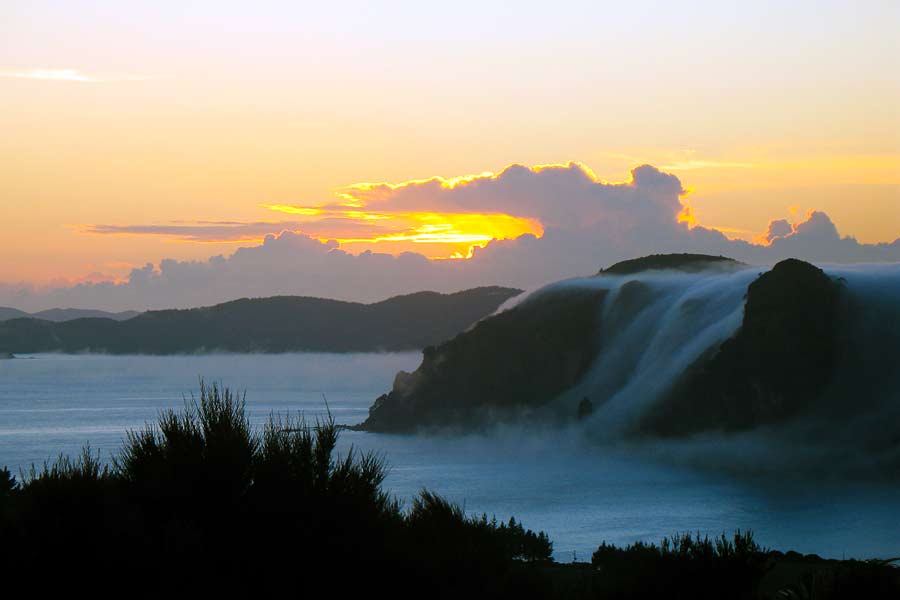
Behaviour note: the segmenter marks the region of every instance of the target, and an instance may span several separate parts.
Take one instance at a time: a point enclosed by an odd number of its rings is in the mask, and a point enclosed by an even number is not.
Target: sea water
[[[557,561],[586,560],[601,541],[623,544],[638,540],[655,541],[683,530],[713,535],[750,528],[763,546],[831,557],[883,557],[900,555],[900,486],[852,481],[817,482],[786,475],[760,479],[687,466],[666,459],[665,453],[641,452],[627,445],[600,445],[567,429],[529,430],[502,427],[488,432],[464,435],[393,435],[343,431],[340,447],[382,453],[390,469],[385,486],[406,504],[424,487],[460,503],[469,514],[518,518],[529,528],[547,531],[553,542]],[[246,407],[253,424],[262,425],[271,414],[303,414],[311,421],[329,411],[340,424],[363,422],[373,399],[389,389],[397,370],[413,370],[421,360],[418,352],[389,354],[319,354],[166,356],[40,355],[0,361],[0,463],[18,474],[64,453],[78,453],[86,442],[107,462],[119,448],[126,432],[154,421],[162,409],[181,408],[199,386],[200,377],[246,391]]]

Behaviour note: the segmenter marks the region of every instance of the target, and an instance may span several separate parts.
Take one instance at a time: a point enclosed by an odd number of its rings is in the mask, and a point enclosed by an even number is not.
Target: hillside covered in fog
[[[692,254],[649,257],[608,268],[594,277],[558,282],[520,299],[515,306],[478,323],[474,328],[440,345],[426,348],[421,365],[413,373],[398,372],[392,390],[376,399],[361,430],[401,432],[436,429],[480,429],[502,423],[579,427],[583,434],[602,441],[651,439],[671,440],[713,436],[737,437],[758,433],[798,447],[812,446],[806,458],[821,462],[821,447],[840,448],[842,458],[865,457],[865,467],[900,472],[900,429],[897,424],[900,387],[893,363],[900,348],[900,269],[896,266],[858,267],[824,270],[800,260],[788,259],[767,270],[711,257],[703,270]]]

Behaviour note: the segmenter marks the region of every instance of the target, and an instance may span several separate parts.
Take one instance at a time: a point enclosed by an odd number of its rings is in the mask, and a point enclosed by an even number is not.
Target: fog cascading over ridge
[[[764,447],[782,446],[779,460],[814,463],[819,467],[829,461],[836,468],[893,472],[900,463],[900,295],[900,265],[825,266],[826,274],[842,283],[844,291],[841,312],[836,324],[842,344],[833,377],[822,396],[808,411],[791,420],[740,433],[709,432],[693,437],[703,445],[693,445],[687,440],[665,442],[665,447],[691,462],[740,461],[728,447],[763,469],[769,452]],[[699,357],[712,353],[741,327],[748,285],[767,268],[751,267],[734,271],[691,274],[647,273],[615,277],[608,276],[565,281],[557,285],[611,291],[600,309],[597,357],[583,378],[554,402],[554,407],[572,415],[579,400],[588,396],[595,410],[584,424],[584,435],[601,442],[621,440]],[[718,457],[708,449],[724,453]]]
[[[692,274],[658,273],[570,280],[564,285],[611,290],[602,306],[597,335],[599,349],[597,357],[582,380],[559,399],[565,406],[574,405],[584,397],[588,397],[596,408],[588,424],[593,432],[603,437],[616,437],[623,434],[655,399],[659,397],[691,363],[732,335],[740,326],[747,287],[762,271],[757,267],[728,272],[717,271]]]
[[[827,416],[838,415],[842,418],[840,427],[831,427],[828,418],[823,420],[816,435],[827,435],[847,445],[862,446],[868,450],[892,453],[899,464],[900,454],[900,306],[900,265],[839,267],[825,269],[829,275],[841,278],[845,283],[846,291],[847,317],[841,325],[845,346],[832,382],[822,403]]]
[[[558,402],[568,406],[587,396],[595,406],[590,427],[610,436],[620,433],[658,398],[690,364],[734,334],[741,324],[748,285],[767,269],[760,267],[751,267],[730,272],[710,272],[694,274],[649,273],[612,277],[608,276],[571,280],[552,286],[610,290],[600,310],[597,357],[582,380],[559,398]],[[826,267],[825,272],[833,278],[843,280],[847,309],[840,323],[847,346],[839,363],[833,388],[855,379],[858,392],[878,387],[878,396],[896,398],[900,390],[883,386],[899,378],[888,368],[900,355],[900,265],[865,265],[853,267]]]

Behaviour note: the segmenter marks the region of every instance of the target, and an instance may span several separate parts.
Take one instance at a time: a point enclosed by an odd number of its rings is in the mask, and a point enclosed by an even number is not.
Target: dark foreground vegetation
[[[68,597],[80,588],[92,594],[124,597],[173,596],[305,596],[322,584],[340,597],[380,590],[402,596],[449,597],[477,593],[516,597],[528,592],[528,572],[514,567],[522,561],[548,561],[553,547],[545,534],[526,530],[518,522],[466,517],[461,509],[426,490],[405,510],[381,488],[386,466],[378,455],[335,452],[339,429],[331,420],[311,425],[299,420],[273,418],[260,434],[255,432],[247,419],[242,398],[221,387],[201,385],[199,400],[190,402],[185,412],[164,412],[156,425],[130,434],[109,469],[88,449],[74,459],[63,457],[14,481],[7,470],[0,472],[0,558],[5,582],[26,581],[36,597],[64,591]]]
[[[767,551],[756,543],[751,533],[738,531],[730,539],[724,535],[714,539],[686,533],[663,539],[660,545],[638,542],[624,548],[602,544],[591,556],[595,574],[592,580],[592,592],[599,598],[768,598],[790,599],[897,598],[900,593],[900,570],[890,566],[892,561],[825,560],[815,555],[804,555],[794,552]]]
[[[339,429],[331,419],[311,425],[301,420],[273,418],[261,432],[254,431],[245,415],[243,398],[226,389],[201,384],[199,399],[190,401],[183,412],[164,412],[156,424],[130,434],[108,468],[88,449],[74,459],[64,456],[16,479],[6,470],[0,470],[0,567],[6,592],[25,586],[29,597],[221,597],[285,597],[510,598],[896,598],[900,588],[897,570],[883,563],[821,560],[815,557],[765,552],[748,533],[715,540],[680,535],[657,546],[639,543],[623,548],[601,544],[589,563],[559,565],[551,560],[552,544],[546,535],[526,529],[512,517],[507,522],[466,516],[461,508],[425,490],[405,508],[381,489],[386,467],[378,455],[335,452]]]

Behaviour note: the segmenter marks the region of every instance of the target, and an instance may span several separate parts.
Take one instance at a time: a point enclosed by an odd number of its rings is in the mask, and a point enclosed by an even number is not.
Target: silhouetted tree
[[[339,430],[332,417],[309,424],[303,420],[272,416],[260,432],[252,428],[245,412],[244,396],[218,385],[201,382],[199,398],[189,398],[183,411],[165,411],[155,424],[128,434],[110,469],[102,465],[97,454],[86,448],[75,460],[65,456],[32,471],[19,486],[8,470],[0,471],[0,566],[23,580],[40,581],[42,593],[88,590],[93,597],[123,594],[116,581],[140,582],[140,590],[129,586],[127,596],[182,595],[203,596],[282,595],[295,589],[293,580],[283,576],[300,570],[301,578],[339,582],[342,595],[391,590],[394,594],[439,597],[487,590],[501,598],[521,576],[513,567],[517,560],[549,557],[551,546],[545,535],[464,516],[460,507],[424,490],[406,513],[381,487],[386,473],[384,459],[377,454],[337,453]],[[54,565],[54,578],[40,577],[47,565]],[[101,566],[104,576],[87,576]]]

